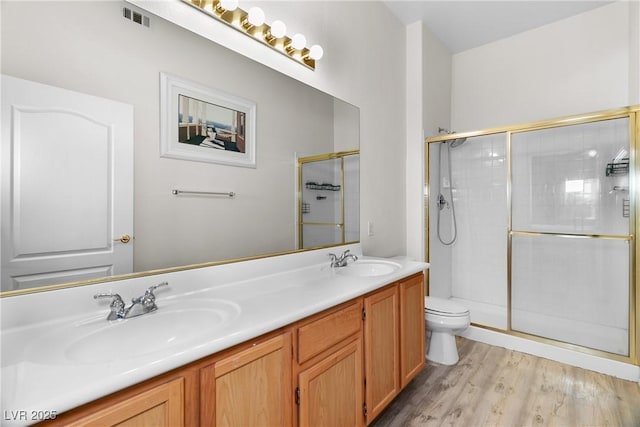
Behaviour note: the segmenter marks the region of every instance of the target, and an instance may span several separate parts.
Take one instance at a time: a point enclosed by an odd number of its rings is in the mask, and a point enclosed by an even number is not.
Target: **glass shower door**
[[[517,331],[618,354],[629,355],[629,325],[630,269],[632,235],[630,226],[629,157],[630,153],[629,122],[626,117],[568,126],[513,133],[511,137],[511,286],[511,329]]]
[[[342,244],[359,240],[359,154],[345,152],[300,159],[300,192],[301,196],[299,206],[299,248],[311,248]]]

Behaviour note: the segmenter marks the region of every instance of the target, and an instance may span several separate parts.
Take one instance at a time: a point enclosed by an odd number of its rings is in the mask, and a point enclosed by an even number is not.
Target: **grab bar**
[[[236,193],[232,192],[218,192],[198,191],[194,191],[174,189],[170,191],[174,195],[186,194],[199,195],[223,196],[229,197],[230,198],[234,198]]]

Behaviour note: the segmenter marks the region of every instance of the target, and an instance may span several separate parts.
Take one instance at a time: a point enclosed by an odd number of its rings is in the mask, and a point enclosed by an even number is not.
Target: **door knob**
[[[125,244],[129,242],[131,239],[131,237],[127,234],[123,234],[122,236],[118,238],[114,238],[113,241],[118,241]]]

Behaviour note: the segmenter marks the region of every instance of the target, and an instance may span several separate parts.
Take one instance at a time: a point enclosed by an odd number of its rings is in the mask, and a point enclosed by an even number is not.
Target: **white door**
[[[128,273],[133,271],[133,107],[126,104],[3,75],[1,79],[2,116],[1,199],[1,290],[6,291]],[[127,244],[115,239],[123,235],[132,236]]]

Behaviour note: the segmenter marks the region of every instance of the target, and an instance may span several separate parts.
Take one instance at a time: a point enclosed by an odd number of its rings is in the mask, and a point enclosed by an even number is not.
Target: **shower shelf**
[[[622,208],[622,216],[626,218],[629,218],[630,216],[630,200],[628,199],[623,199]]]
[[[328,183],[323,183],[319,184],[314,182],[306,182],[305,185],[306,189],[316,190],[340,191],[341,187],[341,185],[336,185]]]
[[[629,187],[627,186],[614,186],[612,189],[612,191],[628,192],[629,191]]]
[[[628,174],[629,168],[629,158],[627,157],[607,164],[606,169],[606,176],[624,175]]]

